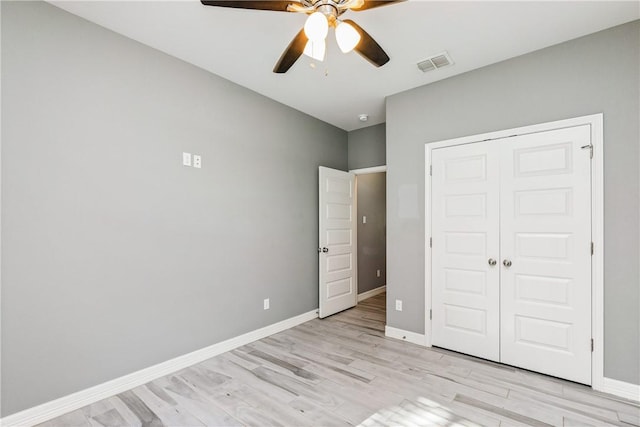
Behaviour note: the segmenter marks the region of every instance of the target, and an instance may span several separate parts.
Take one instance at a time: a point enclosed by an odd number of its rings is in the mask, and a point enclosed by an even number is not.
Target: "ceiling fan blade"
[[[342,21],[349,24],[361,35],[361,39],[354,49],[356,51],[367,60],[377,67],[379,67],[387,63],[390,59],[389,57],[377,42],[364,30],[353,21],[351,20],[346,20]]]
[[[293,0],[201,0],[202,5],[231,8],[249,9],[258,10],[280,11],[284,12],[288,11],[288,6],[291,4],[297,5],[304,7],[299,1]]]
[[[274,73],[286,73],[302,54],[308,39],[304,32],[303,28],[293,39],[281,56],[273,70]]]
[[[356,11],[360,11],[379,7],[401,2],[405,1],[407,0],[359,0],[363,2],[361,6],[351,8],[351,10]]]

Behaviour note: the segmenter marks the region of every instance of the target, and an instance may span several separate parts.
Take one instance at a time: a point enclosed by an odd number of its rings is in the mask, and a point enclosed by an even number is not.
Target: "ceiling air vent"
[[[454,64],[448,53],[446,51],[441,53],[434,55],[418,63],[417,64],[418,68],[424,72],[426,72]]]

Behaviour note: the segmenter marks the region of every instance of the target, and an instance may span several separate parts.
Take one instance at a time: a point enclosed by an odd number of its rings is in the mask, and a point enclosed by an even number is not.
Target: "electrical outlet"
[[[402,311],[402,300],[396,300],[395,303],[395,307],[396,311]]]
[[[191,153],[184,152],[182,153],[183,165],[186,166],[191,166],[192,163],[191,162],[192,158]]]
[[[268,310],[270,307],[270,302],[269,298],[265,298],[263,302],[263,308],[264,310]]]
[[[194,154],[193,157],[193,167],[197,168],[201,168],[202,165],[201,160],[201,156],[199,155]]]
[[[380,277],[381,275],[381,271],[378,269],[376,273],[377,277]]]

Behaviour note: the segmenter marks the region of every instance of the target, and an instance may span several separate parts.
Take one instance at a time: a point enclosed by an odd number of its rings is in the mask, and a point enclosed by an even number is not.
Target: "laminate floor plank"
[[[342,363],[338,363],[333,359],[328,358],[320,354],[304,350],[299,347],[291,350],[289,353],[313,363],[313,368],[315,373],[322,378],[331,380],[344,385],[356,386],[363,383],[368,383],[375,377],[365,372],[354,368],[348,365],[352,360],[351,358],[347,364]]]
[[[577,415],[587,416],[594,420],[606,423],[612,423],[616,426],[620,420],[618,415],[615,411],[605,408],[601,408],[596,406],[561,398],[553,394],[548,393],[544,393],[540,391],[524,391],[512,389],[508,397],[524,401],[539,402],[554,408],[559,408]]]
[[[398,358],[401,353],[406,351],[405,346],[406,342],[397,342],[397,348],[379,346],[363,337],[362,339],[362,334],[357,334],[343,328],[334,328],[329,325],[323,325],[315,320],[293,328],[297,330],[292,332],[302,331],[306,332],[311,330],[323,340],[328,343],[340,346],[344,348],[370,354],[390,360],[394,360]]]
[[[640,426],[640,405],[636,402],[594,391],[586,386],[438,348],[427,348],[385,337],[386,295],[381,294],[359,303],[357,307],[323,319],[316,319],[222,354],[195,365],[43,423],[39,427],[64,427],[257,426],[312,427],[355,426],[520,426]]]
[[[325,408],[318,405],[314,402],[302,397],[300,397],[290,402],[289,406],[303,413],[308,417],[309,423],[307,424],[301,424],[301,426],[307,425],[308,426],[334,426],[338,427],[343,426],[351,426],[352,424],[340,417],[336,415],[334,411]]]
[[[127,421],[123,417],[115,408],[114,408],[94,416],[89,419],[90,425],[94,426],[115,427],[126,425]]]
[[[165,377],[153,382],[161,386],[169,398],[175,402],[177,406],[183,408],[207,426],[227,426],[234,427],[243,425],[241,421],[236,419],[211,400],[207,398],[207,395],[192,388],[180,378],[176,377],[169,378]]]
[[[78,409],[80,410],[73,411],[58,418],[39,424],[39,427],[57,427],[61,426],[70,427],[80,427],[91,426],[90,419],[85,416],[83,409]]]
[[[563,388],[563,396],[568,399],[580,402],[601,408],[615,410],[619,415],[624,414],[629,416],[626,422],[635,425],[640,425],[640,403],[635,402],[595,391],[586,386],[568,383]]]
[[[149,409],[160,421],[160,425],[166,425],[199,426],[205,426],[202,422],[185,409],[181,407],[172,399],[175,404],[172,405],[151,391],[147,385],[134,388],[132,391]],[[158,422],[154,419],[154,423]]]
[[[113,397],[106,399],[118,412],[126,422],[126,426],[137,427],[141,427],[142,423],[138,417],[129,408],[121,399],[119,396],[113,396]],[[97,405],[95,403],[89,406]],[[98,405],[100,402],[97,402]]]
[[[624,411],[621,411],[617,413],[620,421],[633,426],[640,426],[640,410],[639,412],[634,414],[630,414]]]
[[[483,412],[474,410],[465,405],[460,404],[452,400],[444,399],[440,399],[437,397],[433,397],[429,399],[425,397],[419,397],[414,400],[414,403],[424,406],[437,413],[441,413],[453,420],[454,424],[456,423],[458,418],[466,419],[473,423],[484,426],[490,426],[495,427],[500,426],[501,422],[500,418],[498,416],[488,415]]]
[[[282,403],[287,403],[299,396],[298,394],[282,388],[260,378],[251,370],[245,368],[235,363],[229,352],[222,355],[208,360],[202,363],[206,368],[218,372],[223,372],[236,380],[250,385],[255,389],[263,393],[268,394],[273,398]]]

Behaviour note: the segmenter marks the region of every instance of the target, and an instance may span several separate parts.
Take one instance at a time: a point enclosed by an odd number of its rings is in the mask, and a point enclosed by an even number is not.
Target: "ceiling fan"
[[[365,31],[352,20],[342,20],[338,18],[348,10],[361,11],[406,0],[200,0],[206,6],[302,13],[309,15],[303,28],[293,39],[283,53],[273,69],[274,73],[285,73],[303,53],[321,62],[324,58],[326,45],[325,41],[329,27],[335,28],[336,40],[342,52],[347,53],[354,50],[378,68],[389,61],[389,57],[376,41]]]

